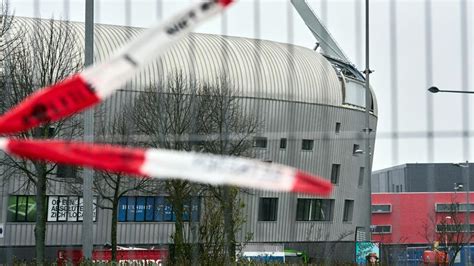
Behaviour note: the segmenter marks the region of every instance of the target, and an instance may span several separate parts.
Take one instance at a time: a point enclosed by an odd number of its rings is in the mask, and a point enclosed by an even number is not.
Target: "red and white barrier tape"
[[[156,149],[136,149],[106,145],[100,145],[52,140],[24,140],[0,138],[0,148],[10,154],[34,160],[42,160],[65,164],[84,166],[107,171],[124,173],[133,175],[163,178],[177,178],[216,185],[224,184],[275,191],[287,191],[326,195],[330,193],[332,186],[329,181],[286,166],[266,163],[250,159]],[[184,37],[201,22],[225,9],[234,0],[211,0],[200,3],[177,15],[160,25],[144,32],[140,37],[125,47],[108,61],[85,69],[84,71],[54,85],[40,90],[0,117],[0,134],[11,134],[27,130],[47,122],[53,122],[83,110],[98,103],[118,89],[149,61],[163,54],[171,45]]]
[[[209,0],[195,4],[190,8],[174,16],[163,23],[144,32],[136,39],[117,52],[112,58],[102,63],[86,68],[82,73],[76,74],[56,84],[38,91],[27,98],[15,107],[0,117],[0,134],[11,134],[27,130],[46,122],[53,122],[81,111],[98,103],[118,89],[137,73],[147,63],[163,54],[169,47],[184,37],[205,20],[223,11],[234,0]]]
[[[25,158],[36,160],[44,160],[57,163],[82,166],[119,173],[158,178],[174,178],[215,185],[229,185],[275,191],[297,192],[322,195],[327,195],[331,192],[332,186],[328,180],[309,174],[287,166],[239,157],[222,156],[207,154],[160,149],[148,149],[130,148],[108,145],[89,144],[77,142],[70,142],[54,140],[24,140],[0,138],[0,149],[10,154]]]

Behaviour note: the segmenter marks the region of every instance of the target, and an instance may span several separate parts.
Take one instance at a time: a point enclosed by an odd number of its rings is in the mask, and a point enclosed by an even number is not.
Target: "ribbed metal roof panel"
[[[294,101],[343,107],[343,99],[340,81],[330,62],[321,55],[313,50],[293,45],[269,41],[227,36],[195,33],[174,46],[160,60],[156,60],[144,68],[126,87],[141,90],[147,86],[165,80],[168,75],[180,70],[186,75],[192,75],[202,82],[211,82],[225,75],[233,84],[238,96]],[[95,44],[95,61],[102,61],[108,58],[114,51],[144,29],[138,28],[109,25],[96,25]],[[38,25],[46,23],[48,20],[36,20],[28,18],[16,18],[16,23],[38,30]],[[83,23],[70,22],[77,35],[78,49],[83,49]]]

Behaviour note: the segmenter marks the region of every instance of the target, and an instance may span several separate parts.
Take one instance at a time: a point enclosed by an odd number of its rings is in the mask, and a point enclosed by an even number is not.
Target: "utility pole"
[[[370,18],[369,15],[369,0],[365,0],[365,19],[366,27],[365,31],[366,35],[365,42],[366,47],[365,56],[365,60],[366,66],[365,71],[366,85],[365,102],[365,117],[366,115],[365,128],[365,174],[367,182],[368,204],[369,208],[368,215],[368,227],[366,232],[368,233],[368,239],[371,240],[371,232],[370,228],[371,222],[371,172],[371,166],[370,135],[371,131],[370,126],[370,109],[372,100],[370,88],[370,80],[369,80],[371,72],[369,62],[369,23]]]
[[[471,258],[470,245],[471,237],[472,231],[471,233],[470,218],[470,208],[471,210],[470,201],[470,174],[469,163],[470,162],[466,161],[466,164],[462,169],[466,184],[466,190],[465,188],[466,194],[467,207],[466,212],[466,224],[467,244],[467,253],[466,251],[467,259],[467,264],[465,265],[471,265]]]
[[[85,168],[83,174],[83,214],[82,235],[83,255],[85,259],[92,259],[93,243],[93,195],[92,191],[93,177],[93,171],[89,168]],[[84,67],[93,64],[94,38],[94,0],[86,0],[85,11],[85,56]],[[84,114],[84,142],[93,142],[94,138],[94,109],[89,109]]]

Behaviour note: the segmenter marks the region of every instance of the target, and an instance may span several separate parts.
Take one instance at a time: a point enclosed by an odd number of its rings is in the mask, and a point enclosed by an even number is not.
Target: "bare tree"
[[[9,1],[2,1],[0,4],[0,52],[0,62],[3,67],[5,60],[9,56],[12,50],[14,50],[12,46],[15,44],[15,40],[18,38],[19,34],[13,34],[11,30],[15,18],[10,9]],[[16,29],[17,32],[20,29]]]
[[[143,177],[132,177],[119,173],[96,172],[94,179],[94,190],[100,197],[98,207],[112,211],[111,229],[110,233],[112,250],[112,261],[117,261],[117,237],[118,211],[119,199],[128,193],[135,191],[140,191],[145,192],[153,183],[151,179]],[[98,125],[98,135],[108,143],[113,144],[118,144],[126,146],[136,144],[133,137],[133,131],[131,127],[132,124],[128,115],[115,114],[113,117],[106,117],[102,116]]]
[[[452,256],[450,259],[450,265],[453,265],[455,259],[457,255],[462,249],[465,246],[470,242],[472,238],[472,234],[470,232],[470,225],[466,226],[464,219],[463,220],[464,213],[460,213],[460,204],[454,201],[450,204],[449,209],[448,216],[445,217],[439,220],[436,226],[436,230],[439,243],[445,243]]]
[[[80,53],[76,48],[76,37],[69,23],[50,20],[49,22],[41,21],[36,22],[36,28],[26,32],[27,34],[16,31],[15,44],[11,53],[5,58],[1,108],[3,112],[15,105],[39,88],[53,84],[80,69],[82,63]],[[2,161],[4,176],[11,176],[15,177],[22,176],[26,177],[27,182],[34,183],[36,190],[36,215],[35,238],[36,259],[39,264],[44,264],[46,225],[46,194],[48,181],[61,180],[56,177],[55,172],[57,165],[43,162],[34,162],[27,160],[19,160],[6,155]],[[80,124],[76,117],[54,123],[49,123],[18,135],[21,138],[53,138],[57,136],[67,139],[79,134]]]
[[[157,84],[149,88],[138,96],[131,114],[138,133],[147,136],[142,142],[151,147],[178,150],[191,151],[194,146],[189,136],[193,135],[193,114],[195,106],[195,89],[194,84],[185,78],[182,72],[178,72],[168,76],[166,82]],[[171,237],[174,244],[174,255],[172,259],[178,264],[184,264],[190,260],[190,251],[186,246],[183,214],[184,216],[184,204],[190,200],[192,190],[189,182],[181,180],[169,180],[164,182],[165,190],[176,217],[175,224],[175,232]]]
[[[202,139],[202,151],[215,154],[237,156],[253,157],[253,141],[252,137],[257,133],[261,124],[256,117],[248,113],[244,112],[240,100],[232,83],[224,74],[223,76],[217,77],[213,83],[205,83],[200,91],[200,105],[198,119],[198,131]],[[208,188],[215,199],[219,202],[223,212],[224,222],[224,230],[226,263],[231,263],[235,261],[236,253],[236,240],[235,236],[237,231],[236,218],[234,214],[239,211],[234,209],[238,201],[239,189],[227,186],[209,186]]]
[[[224,232],[225,226],[223,218],[223,209],[220,201],[218,201],[211,195],[203,196],[203,213],[199,228],[199,233],[200,243],[202,243],[202,251],[199,262],[202,265],[224,265],[226,261],[226,241]],[[234,234],[237,234],[241,229],[246,220],[243,214],[245,205],[244,204],[239,197],[235,197],[233,204],[234,208],[233,209],[234,213],[232,215],[234,227]],[[253,235],[252,233],[247,233],[237,249],[241,249],[252,239]]]
[[[450,265],[453,265],[456,257],[463,247],[472,240],[472,235],[470,232],[470,226],[466,226],[464,218],[465,214],[460,211],[460,204],[456,201],[454,195],[448,207],[444,212],[445,216],[440,218],[433,214],[430,215],[428,220],[422,225],[422,231],[418,233],[423,236],[427,241],[429,243],[437,242],[445,246],[447,252],[449,252],[452,256],[450,259]]]
[[[235,89],[226,77],[217,77],[214,83],[203,83],[186,79],[181,71],[168,75],[166,83],[157,84],[140,95],[136,101],[133,120],[139,132],[150,138],[145,142],[154,147],[188,151],[197,151],[223,155],[252,156],[252,137],[258,129],[258,120],[243,111],[239,98],[235,94]],[[175,231],[172,237],[174,242],[176,263],[184,263],[189,262],[190,253],[185,243],[184,224],[182,218],[184,202],[189,201],[196,191],[187,181],[173,180],[165,182],[166,192],[176,214]],[[236,229],[234,213],[236,213],[235,206],[239,192],[237,188],[205,186],[204,197],[211,195],[213,200],[217,201],[217,205],[222,209],[224,229],[222,233],[225,240],[225,254],[229,260],[235,261],[235,239]],[[222,236],[215,235],[216,241]],[[216,234],[220,232],[216,227]],[[205,240],[206,236],[200,239]]]

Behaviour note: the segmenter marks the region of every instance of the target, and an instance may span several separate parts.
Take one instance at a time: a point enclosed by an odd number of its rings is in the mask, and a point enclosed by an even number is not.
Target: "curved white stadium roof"
[[[341,83],[334,69],[329,61],[319,53],[303,47],[269,41],[227,36],[195,33],[173,47],[160,60],[156,60],[142,71],[132,82],[133,89],[139,90],[150,84],[155,83],[178,70],[187,75],[193,75],[197,80],[211,82],[225,73],[227,78],[232,82],[237,91],[236,94],[243,97],[251,97],[337,106],[343,107],[343,93],[341,89]],[[98,24],[95,28],[95,61],[101,61],[108,58],[114,50],[118,48],[130,38],[140,33],[144,29],[130,27]],[[16,17],[16,27],[27,27],[33,30],[46,26],[50,21]],[[78,48],[83,49],[84,43],[84,23],[69,22],[78,35],[77,40]],[[374,104],[374,114],[377,115],[377,105]],[[60,25],[56,20],[54,25]]]

